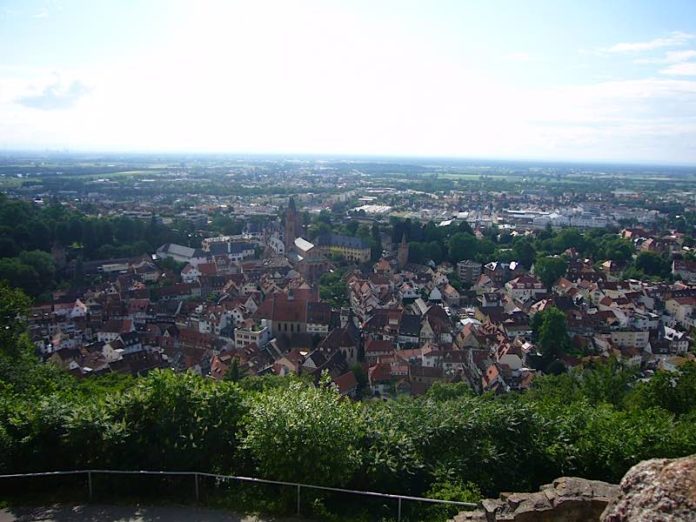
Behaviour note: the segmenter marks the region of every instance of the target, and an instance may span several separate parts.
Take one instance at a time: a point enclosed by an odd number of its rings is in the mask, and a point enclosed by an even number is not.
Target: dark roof
[[[336,328],[330,332],[326,338],[320,343],[320,348],[324,351],[334,351],[344,347],[357,347],[358,341],[352,334],[348,326],[344,328]]]
[[[360,238],[335,234],[321,234],[317,239],[316,243],[320,246],[336,246],[355,249],[366,249],[370,246]]]
[[[307,305],[307,322],[315,324],[330,324],[332,315],[331,307],[328,303],[320,302],[309,302]]]
[[[394,342],[390,340],[386,340],[368,339],[365,345],[365,353],[370,354],[387,353],[392,352],[395,348]]]
[[[120,338],[124,345],[129,346],[137,344],[140,342],[140,338],[137,332],[129,332],[120,334]]]
[[[251,243],[245,242],[238,242],[234,243],[229,243],[229,253],[233,254],[237,254],[241,253],[245,251],[253,250],[255,249],[255,245]]]
[[[435,367],[431,367],[416,365],[409,365],[409,372],[412,377],[435,378],[441,378],[443,374],[442,368]]]
[[[211,255],[223,255],[228,253],[228,244],[223,242],[216,242],[209,245],[209,251]]]
[[[421,325],[421,319],[419,316],[410,314],[402,314],[399,332],[400,335],[414,337],[419,337],[420,333]]]

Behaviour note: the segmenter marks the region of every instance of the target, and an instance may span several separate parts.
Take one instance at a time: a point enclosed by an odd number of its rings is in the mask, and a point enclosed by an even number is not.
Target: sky
[[[323,154],[565,160],[696,165],[696,1],[582,0],[484,0],[250,1],[112,0],[0,0],[0,150],[35,150]]]

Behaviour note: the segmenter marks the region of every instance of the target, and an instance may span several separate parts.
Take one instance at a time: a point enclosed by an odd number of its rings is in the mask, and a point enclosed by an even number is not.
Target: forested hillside
[[[61,275],[60,271],[70,260],[79,263],[87,260],[126,257],[152,253],[160,244],[182,240],[181,233],[161,224],[156,220],[145,221],[126,217],[90,217],[78,210],[56,202],[41,206],[0,195],[0,280],[6,280],[33,296],[38,296],[54,288],[59,283],[69,284],[74,282],[70,278],[78,269],[69,270]]]

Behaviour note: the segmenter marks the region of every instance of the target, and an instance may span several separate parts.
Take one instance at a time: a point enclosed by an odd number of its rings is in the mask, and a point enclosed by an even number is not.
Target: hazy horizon
[[[272,156],[325,156],[498,161],[587,163],[690,167],[696,165],[696,4],[688,1],[656,2],[482,2],[310,1],[296,2],[109,2],[7,1],[0,4],[0,151],[12,151],[137,154],[212,154]]]
[[[152,150],[145,151],[127,150],[29,149],[10,149],[0,150],[0,157],[9,158],[20,156],[31,158],[52,157],[85,157],[106,160],[112,157],[127,158],[158,158],[222,158],[258,161],[266,160],[279,161],[294,161],[298,160],[332,162],[379,163],[417,165],[425,166],[429,163],[440,164],[452,163],[459,168],[498,166],[503,165],[533,167],[545,167],[560,166],[567,167],[648,169],[654,168],[688,170],[696,172],[696,163],[640,162],[606,160],[551,158],[505,158],[453,156],[433,156],[326,153],[299,153],[253,152],[245,153],[222,151]]]

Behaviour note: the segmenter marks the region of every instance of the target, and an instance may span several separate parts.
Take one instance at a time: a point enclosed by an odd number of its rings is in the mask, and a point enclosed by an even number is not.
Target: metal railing
[[[93,497],[93,487],[92,476],[98,474],[127,475],[194,476],[195,500],[200,502],[199,477],[212,478],[223,481],[234,481],[269,484],[296,487],[297,515],[301,515],[301,488],[390,499],[397,500],[397,521],[401,522],[402,512],[402,501],[409,501],[459,506],[465,508],[474,508],[478,505],[473,503],[385,493],[369,491],[355,490],[308,484],[240,476],[226,475],[202,472],[182,471],[121,470],[109,470],[91,469],[89,470],[78,470],[39,472],[19,474],[6,474],[0,475],[0,479],[40,477],[67,475],[86,475],[87,479],[89,499]]]

